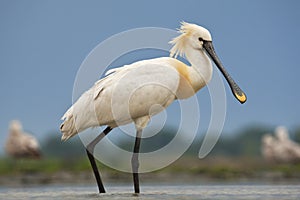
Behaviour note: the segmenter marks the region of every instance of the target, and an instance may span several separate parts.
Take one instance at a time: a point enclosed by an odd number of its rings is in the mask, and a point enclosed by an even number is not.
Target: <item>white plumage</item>
[[[157,58],[159,59],[154,59],[137,62],[109,72],[109,75],[95,83],[94,86],[84,93],[78,100],[66,113],[62,118],[66,120],[62,129],[64,134],[62,139],[65,140],[77,133],[89,127],[105,125],[112,127],[129,123],[138,119],[149,116],[149,111],[152,105],[159,104],[166,107],[174,100],[180,80],[180,77],[176,70],[168,63],[172,58]],[[174,62],[179,62],[174,59]]]

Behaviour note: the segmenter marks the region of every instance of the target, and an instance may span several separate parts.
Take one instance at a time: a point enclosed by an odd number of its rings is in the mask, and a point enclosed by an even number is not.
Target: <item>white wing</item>
[[[63,124],[65,131],[61,128],[63,132],[74,132],[69,134],[74,135],[76,130],[79,132],[87,128],[102,125],[116,126],[132,122],[135,119],[140,117],[158,113],[159,110],[152,113],[148,113],[152,106],[158,104],[166,108],[175,98],[175,95],[179,85],[180,77],[177,70],[169,62],[171,58],[165,57],[141,61],[119,68],[113,69],[107,72],[109,75],[96,82],[93,87],[83,94],[73,106],[68,110],[64,116],[66,120],[74,118],[77,124],[73,125]],[[67,135],[64,139],[70,138]]]
[[[154,59],[137,62],[131,65],[116,69],[113,74],[111,74],[102,81],[98,82],[92,89],[94,89],[94,95],[95,111],[97,114],[98,119],[101,125],[113,123],[118,120],[119,125],[130,122],[133,119],[144,116],[149,115],[149,111],[152,106],[156,104],[166,107],[174,100],[179,82],[179,76],[177,71],[173,67],[169,65],[168,60],[170,58],[160,58],[158,59]]]

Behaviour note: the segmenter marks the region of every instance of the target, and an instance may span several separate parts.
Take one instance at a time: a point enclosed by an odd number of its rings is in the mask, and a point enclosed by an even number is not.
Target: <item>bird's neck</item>
[[[20,135],[20,131],[18,130],[10,130],[10,135],[15,136],[16,136]]]
[[[190,73],[191,76],[192,74],[192,79],[196,86],[197,86],[196,90],[198,90],[205,86],[211,79],[212,75],[212,65],[211,61],[208,56],[207,56],[203,50],[197,50],[191,47],[188,47],[185,52],[186,57],[189,62],[190,62],[191,66],[191,70],[195,70],[193,71],[197,73]]]
[[[191,47],[190,47],[186,50],[185,54],[187,59],[191,64],[191,67],[196,71],[199,76],[198,79],[202,79],[199,81],[203,81],[205,84],[205,85],[211,80],[212,74],[212,65],[210,60],[203,50],[198,50]]]

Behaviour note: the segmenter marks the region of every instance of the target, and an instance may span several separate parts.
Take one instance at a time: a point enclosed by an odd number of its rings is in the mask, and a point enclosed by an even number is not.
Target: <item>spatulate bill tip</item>
[[[247,101],[247,97],[246,97],[245,93],[241,92],[237,93],[238,92],[234,92],[234,95],[238,101],[242,104],[243,104]]]

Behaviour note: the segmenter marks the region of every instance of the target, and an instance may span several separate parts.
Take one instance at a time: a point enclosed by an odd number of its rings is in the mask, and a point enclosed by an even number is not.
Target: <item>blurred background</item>
[[[0,102],[0,185],[36,184],[59,182],[73,183],[86,181],[93,182],[92,172],[85,154],[84,148],[78,136],[66,142],[61,142],[59,128],[61,117],[72,103],[73,84],[79,67],[91,50],[102,41],[113,35],[130,29],[142,27],[162,27],[176,30],[182,21],[199,24],[209,29],[212,34],[216,50],[226,68],[247,94],[249,100],[242,106],[232,96],[227,84],[227,112],[225,124],[221,137],[212,151],[205,159],[198,159],[198,152],[210,119],[210,99],[207,89],[203,89],[197,94],[201,116],[200,128],[196,139],[184,156],[170,166],[157,172],[154,181],[185,178],[190,181],[203,180],[229,181],[234,180],[273,181],[296,181],[300,176],[300,165],[296,162],[282,162],[277,159],[265,160],[261,151],[263,135],[267,133],[273,134],[277,126],[282,125],[287,128],[291,140],[300,143],[299,99],[298,78],[300,71],[297,57],[300,51],[300,2],[295,0],[281,1],[240,1],[236,0],[188,1],[74,1],[0,0],[0,89],[2,93]],[[8,136],[10,120],[19,119],[25,131],[36,137],[40,145],[42,157],[40,160],[32,159],[16,159],[6,155],[4,148]],[[170,106],[169,122],[161,132],[154,137],[143,141],[142,148],[146,151],[158,149],[169,142],[176,132],[176,117]],[[115,67],[143,59],[169,55],[165,51],[146,51],[133,55],[123,56],[121,61],[115,61]],[[111,180],[131,181],[130,175],[115,171],[100,164],[105,178]],[[132,150],[133,138],[123,136],[121,141],[118,136],[120,131],[116,130],[113,136],[117,143],[125,149]],[[153,174],[144,174],[144,181],[152,180]]]

